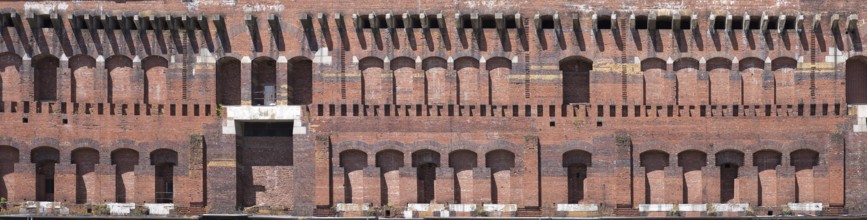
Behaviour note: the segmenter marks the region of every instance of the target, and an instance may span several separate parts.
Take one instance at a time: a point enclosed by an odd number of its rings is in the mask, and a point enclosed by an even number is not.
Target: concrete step
[[[615,208],[614,211],[614,215],[617,216],[640,216],[640,213],[638,209],[629,207],[631,208]]]
[[[518,208],[515,214],[516,217],[540,217],[542,216],[542,212],[540,208],[538,207],[526,207],[524,208]]]

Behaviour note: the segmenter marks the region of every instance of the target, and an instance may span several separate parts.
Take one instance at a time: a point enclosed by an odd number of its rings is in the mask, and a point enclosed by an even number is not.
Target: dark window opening
[[[554,29],[555,27],[555,22],[552,15],[544,15],[540,17],[541,23],[541,28],[544,29]]]
[[[600,29],[612,29],[612,25],[611,16],[609,15],[601,15],[597,17],[597,28]]]
[[[668,16],[661,16],[657,18],[656,25],[656,29],[672,29],[673,25],[672,17]]]
[[[743,22],[744,18],[741,16],[734,16],[732,20],[732,22],[731,26],[732,30],[743,29]]]
[[[788,30],[792,30],[796,28],[795,26],[796,20],[796,18],[792,16],[788,16],[785,21],[785,24],[784,29]]]
[[[714,22],[714,29],[725,29],[725,25],[726,17],[724,16],[716,16]]]
[[[427,16],[426,20],[427,19],[428,20],[429,28],[440,28],[439,23],[436,17],[434,16]]]
[[[464,29],[468,28],[472,28],[472,24],[471,22],[470,15],[462,15],[458,18],[460,19],[461,27],[459,28],[464,28]]]
[[[293,122],[289,121],[290,122],[246,122],[242,123],[243,131],[243,136],[248,137],[291,137],[292,135]]]
[[[777,16],[769,16],[768,19],[768,28],[769,30],[773,30],[778,29],[779,25],[779,20]]]
[[[635,17],[635,28],[638,29],[648,29],[648,17],[645,15],[640,15]]]
[[[482,28],[487,29],[493,29],[497,28],[496,23],[495,17],[492,15],[484,15],[480,16],[482,27]]]
[[[37,23],[40,28],[53,28],[53,26],[52,19],[51,21],[49,15],[38,15],[36,18]]]
[[[394,23],[395,28],[405,28],[405,26],[404,22],[402,18],[395,18],[394,21],[395,25]]]
[[[45,193],[47,194],[51,194],[55,193],[55,190],[54,179],[45,179]]]
[[[762,28],[760,27],[761,23],[761,18],[757,16],[751,16],[750,18],[749,29],[756,30]]]
[[[691,29],[691,20],[689,18],[685,18],[680,20],[680,29]]]
[[[517,28],[517,21],[514,15],[506,15],[504,16],[505,24],[506,28],[510,28],[512,29]]]

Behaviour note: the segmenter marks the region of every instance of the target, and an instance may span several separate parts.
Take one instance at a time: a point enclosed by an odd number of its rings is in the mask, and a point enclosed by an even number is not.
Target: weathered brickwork
[[[619,0],[615,1],[375,1],[179,0],[173,1],[119,0],[115,1],[0,1],[0,195],[16,206],[29,201],[57,201],[74,210],[103,203],[174,203],[179,214],[252,212],[303,215],[385,215],[444,216],[495,215],[502,216],[686,215],[867,214],[867,161],[862,154],[867,148],[867,54],[863,54],[865,8],[860,1],[766,0],[742,1]]]

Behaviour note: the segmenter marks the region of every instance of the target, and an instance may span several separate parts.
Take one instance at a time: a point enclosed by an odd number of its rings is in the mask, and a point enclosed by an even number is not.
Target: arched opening
[[[216,71],[216,99],[218,104],[223,105],[241,105],[241,64],[239,60],[232,57],[225,57],[217,60]]]
[[[106,67],[108,71],[108,86],[107,95],[109,103],[134,103],[139,98],[135,87],[138,86],[133,83],[133,77],[132,60],[125,56],[119,55],[115,55],[106,59]]]
[[[771,150],[761,150],[753,154],[753,165],[757,167],[758,171],[758,206],[773,206],[778,205],[775,197],[778,188],[777,185],[777,176],[776,167],[781,165],[782,154],[779,152]]]
[[[644,79],[644,92],[645,96],[644,101],[645,105],[651,105],[655,106],[662,105],[675,105],[675,84],[673,80],[666,79],[667,69],[666,61],[658,58],[649,58],[641,61],[641,69]]]
[[[486,68],[489,73],[488,84],[487,96],[490,97],[488,101],[490,105],[506,105],[511,104],[512,93],[510,89],[509,78],[512,67],[512,61],[503,57],[494,57],[486,61]]]
[[[178,155],[176,151],[167,149],[159,149],[150,153],[151,165],[155,166],[155,195],[156,203],[173,203],[174,193],[174,169],[178,162]]]
[[[453,168],[454,172],[454,199],[455,203],[472,203],[473,201],[472,197],[473,189],[472,185],[473,175],[473,168],[477,167],[477,153],[467,150],[458,150],[450,153],[449,156],[449,166]]]
[[[817,202],[815,197],[816,193],[814,187],[814,177],[813,168],[819,164],[819,153],[809,149],[800,149],[792,152],[790,156],[791,160],[791,164],[795,169],[795,185],[796,203],[802,203]]]
[[[491,169],[491,201],[495,204],[507,204],[512,202],[510,194],[511,184],[511,169],[515,167],[515,154],[507,150],[495,150],[487,153],[485,156],[486,162],[486,166]]]
[[[399,169],[404,166],[404,158],[402,152],[395,150],[386,150],[376,153],[376,166],[380,168],[380,180],[381,204],[386,205],[392,203],[399,203],[400,193],[400,176]]]
[[[795,71],[797,68],[797,62],[795,59],[788,57],[780,57],[772,61],[772,71],[774,71],[775,87],[775,103],[777,104],[792,105],[797,103],[800,97],[797,91],[795,83]]]
[[[139,153],[134,150],[126,148],[118,149],[111,152],[111,162],[115,167],[116,172],[115,175],[115,198],[116,202],[122,203],[136,201],[134,198],[136,186],[135,185],[136,180],[135,173],[135,166],[139,164]]]
[[[856,56],[848,59],[846,62],[846,99],[848,104],[867,104],[867,57],[861,56]]]
[[[478,77],[480,64],[478,59],[471,57],[460,57],[454,61],[454,67],[457,73],[456,75],[457,101],[457,105],[471,105],[478,104],[479,100],[479,79]]]
[[[697,150],[687,150],[678,154],[678,164],[682,169],[683,198],[682,202],[689,204],[701,204],[705,203],[703,194],[704,184],[702,168],[707,164],[707,157],[705,153]]]
[[[31,151],[31,163],[36,164],[36,174],[35,178],[36,192],[36,201],[54,201],[55,187],[55,165],[60,161],[60,154],[57,149],[44,146],[36,148]]]
[[[53,101],[57,100],[57,72],[59,65],[59,60],[57,57],[50,55],[44,54],[36,56],[32,59],[32,63],[34,74],[34,94],[36,101]]]
[[[76,203],[81,204],[99,202],[95,199],[98,194],[97,184],[98,180],[95,171],[95,167],[99,162],[99,152],[92,148],[78,148],[72,152],[72,163],[75,164],[76,170]]]
[[[276,61],[269,57],[258,57],[252,61],[251,68],[252,72],[251,81],[251,96],[253,105],[274,105],[276,102]]]
[[[21,65],[21,57],[12,52],[8,52],[0,54],[0,109],[4,108],[3,103],[9,100],[21,100],[19,95],[20,91],[19,86],[20,76],[19,69]]]
[[[669,164],[669,156],[667,153],[660,151],[652,150],[640,154],[640,165],[645,168],[645,203],[650,204],[659,204],[666,203],[665,180],[665,174],[664,170]]]
[[[290,60],[288,68],[289,71],[287,75],[289,88],[288,95],[289,103],[293,105],[307,105],[312,103],[313,85],[312,81],[313,65],[312,61],[304,57],[297,57]]]
[[[773,90],[767,90],[770,92],[765,92],[763,85],[764,60],[754,57],[750,57],[739,61],[739,70],[741,75],[742,85],[741,99],[743,100],[742,104],[749,105],[759,105],[766,104],[766,99],[773,99]]]
[[[13,178],[11,174],[14,173],[14,164],[19,162],[20,158],[19,151],[18,149],[10,146],[0,146],[0,181],[0,197],[9,199],[9,192],[13,183]]]
[[[440,155],[438,152],[430,150],[420,150],[412,153],[412,165],[417,169],[417,203],[430,203],[434,201],[435,197],[436,168],[440,166]]]
[[[591,60],[581,57],[572,56],[562,59],[559,63],[559,68],[562,72],[563,76],[562,82],[563,92],[563,104],[580,103],[590,103],[590,72],[593,67],[593,63]]]
[[[70,102],[94,103],[97,102],[94,92],[93,87],[96,68],[95,69],[96,62],[94,58],[87,55],[76,55],[70,58],[69,61],[70,68],[72,72],[70,82]]]
[[[364,182],[364,176],[363,169],[368,166],[367,161],[367,154],[358,150],[348,150],[340,153],[340,165],[344,170],[344,203],[364,203],[364,198],[363,190],[365,185]]]
[[[562,160],[563,166],[567,168],[567,183],[568,203],[572,204],[576,204],[585,202],[586,188],[585,182],[588,176],[587,170],[592,164],[592,155],[588,152],[581,150],[570,150],[572,151],[564,152]]]
[[[184,91],[170,91],[169,81],[167,76],[168,62],[166,59],[160,56],[149,56],[142,61],[142,66],[145,72],[144,77],[144,102],[148,104],[155,103],[167,103],[169,100],[169,94],[182,92]]]
[[[447,80],[447,62],[445,59],[438,57],[431,57],[424,59],[422,65],[425,72],[425,104],[434,105],[442,105],[452,103],[455,96],[454,93],[456,89],[451,88]]]
[[[415,61],[408,57],[398,57],[390,62],[390,67],[393,72],[395,85],[395,96],[397,104],[413,104],[420,103],[422,93],[414,88],[415,84],[414,83]]]
[[[359,69],[362,75],[362,100],[364,104],[375,105],[386,104],[385,100],[389,98],[383,88],[383,80],[382,74],[384,71],[384,64],[383,60],[375,57],[367,57],[359,61]]]
[[[740,95],[736,96],[732,94],[731,87],[732,87],[730,78],[732,65],[732,61],[725,58],[714,58],[707,61],[706,69],[709,73],[710,87],[710,99],[712,105],[730,105],[734,103],[737,97],[739,99]]]
[[[740,188],[737,181],[738,177],[739,168],[744,165],[744,153],[736,150],[727,150],[718,152],[715,156],[715,165],[720,168],[720,203],[734,203],[738,202],[740,196],[737,189]]]
[[[699,67],[699,62],[692,58],[681,58],[673,62],[674,71],[676,71],[676,104],[681,105],[700,105],[709,103],[708,98],[708,80],[700,80],[698,71]]]

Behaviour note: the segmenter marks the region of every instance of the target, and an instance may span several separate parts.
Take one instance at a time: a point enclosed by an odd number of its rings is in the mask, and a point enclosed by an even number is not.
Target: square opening
[[[656,25],[656,29],[664,30],[671,29],[672,29],[672,22],[673,24],[672,17],[670,16],[661,16],[657,18]]]
[[[611,15],[599,15],[597,18],[597,28],[600,29],[612,29],[612,26]]]
[[[553,18],[553,15],[544,15],[540,17],[541,23],[541,28],[544,29],[554,29],[555,27],[555,22]]]
[[[648,29],[648,16],[644,15],[637,15],[635,19],[635,28],[638,29]]]
[[[481,15],[480,18],[483,30],[484,29],[496,29],[496,21],[494,15]]]
[[[724,16],[716,16],[714,22],[714,29],[725,29],[725,23],[726,17]]]
[[[242,131],[242,136],[247,137],[292,137],[293,121],[282,121],[280,122],[244,122],[240,123]]]

